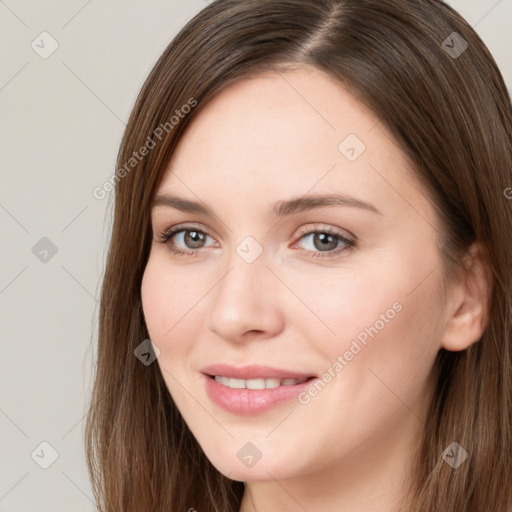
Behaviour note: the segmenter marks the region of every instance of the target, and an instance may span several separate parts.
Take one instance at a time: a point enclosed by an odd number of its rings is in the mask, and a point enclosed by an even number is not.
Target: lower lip
[[[234,389],[219,383],[212,377],[205,375],[206,383],[206,390],[209,397],[212,401],[227,411],[235,414],[244,415],[258,414],[269,410],[284,402],[294,398],[310,386],[314,379],[311,379],[303,383],[289,386],[280,386],[275,388],[261,389],[256,390],[244,388],[245,389]]]

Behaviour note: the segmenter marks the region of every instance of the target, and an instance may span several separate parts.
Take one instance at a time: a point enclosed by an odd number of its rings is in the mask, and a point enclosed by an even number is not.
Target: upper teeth
[[[283,379],[275,378],[240,379],[221,376],[215,376],[215,380],[221,384],[234,389],[241,389],[245,388],[250,389],[260,389],[273,388],[281,386],[289,386],[299,384],[306,381],[308,377],[302,377],[298,379],[288,378]]]

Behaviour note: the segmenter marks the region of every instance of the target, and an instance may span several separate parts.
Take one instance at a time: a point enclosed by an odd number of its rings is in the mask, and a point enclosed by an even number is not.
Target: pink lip
[[[208,396],[213,402],[229,412],[241,415],[255,415],[266,411],[284,402],[295,398],[312,383],[312,379],[299,384],[259,390],[247,389],[233,389],[217,382],[212,376],[222,376],[243,379],[266,378],[291,378],[312,377],[308,374],[255,365],[236,368],[228,365],[220,364],[203,368],[206,391]]]
[[[274,388],[260,390],[244,389],[233,389],[217,382],[214,378],[204,375],[206,391],[210,399],[215,403],[229,412],[241,415],[255,415],[266,411],[285,401],[291,400],[306,389],[312,383],[312,379],[300,384],[288,386],[281,386]]]
[[[279,379],[291,378],[298,379],[304,377],[310,377],[314,375],[305,373],[276,368],[258,365],[249,365],[241,367],[236,367],[225,364],[215,364],[204,368],[201,370],[204,374],[212,376],[223,376],[233,378],[245,379],[268,378],[281,378]]]

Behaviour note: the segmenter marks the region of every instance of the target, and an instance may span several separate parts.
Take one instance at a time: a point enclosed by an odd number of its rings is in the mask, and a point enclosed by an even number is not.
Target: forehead
[[[425,202],[425,192],[414,175],[406,158],[387,130],[372,111],[345,90],[339,81],[315,69],[302,68],[284,73],[268,73],[229,85],[206,104],[182,137],[172,157],[158,192],[176,192],[192,199],[208,199],[222,203],[228,198],[233,204],[245,198],[238,206],[261,205],[272,197],[274,201],[311,192],[341,192],[361,197],[384,211],[386,202],[402,203],[407,209],[416,203],[425,216],[431,215]]]
[[[206,104],[198,117],[189,128],[187,135],[188,144],[198,144],[213,151],[222,142],[233,149],[235,145],[242,144],[250,156],[261,150],[277,150],[281,153],[292,148],[297,153],[323,141],[337,151],[342,137],[349,133],[355,134],[362,140],[371,138],[370,133],[379,121],[373,112],[355,98],[346,92],[339,81],[314,68],[305,67],[298,70],[287,72],[270,72],[229,85]],[[309,141],[305,147],[301,145],[302,141]]]

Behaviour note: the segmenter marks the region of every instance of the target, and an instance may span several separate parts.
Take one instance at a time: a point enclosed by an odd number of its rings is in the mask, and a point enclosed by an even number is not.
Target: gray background
[[[197,12],[207,4],[204,0],[72,1],[0,0],[0,137],[1,149],[0,214],[2,242],[0,280],[1,337],[0,400],[0,511],[78,512],[95,510],[83,452],[83,421],[91,385],[91,369],[94,358],[99,289],[108,241],[111,212],[108,199],[95,200],[91,191],[105,182],[114,172],[117,151],[133,102],[147,74],[174,35]],[[450,2],[476,29],[498,61],[508,85],[512,88],[512,0],[454,0]],[[57,50],[44,60],[32,47],[32,41],[40,53],[51,49],[51,39],[39,35],[46,30],[58,44]]]

